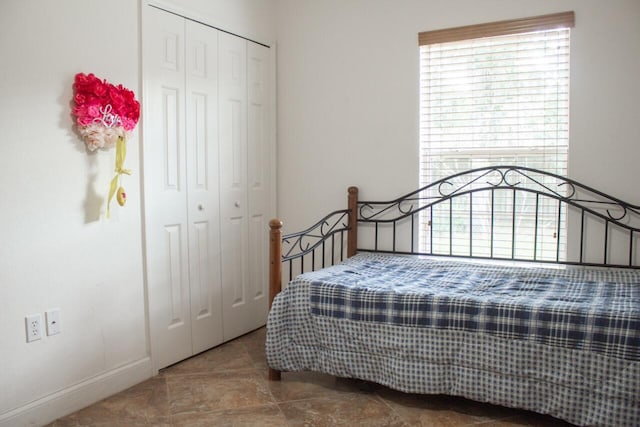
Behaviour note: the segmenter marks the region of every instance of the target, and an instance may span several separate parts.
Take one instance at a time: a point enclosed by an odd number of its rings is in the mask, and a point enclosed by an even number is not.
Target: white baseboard
[[[74,412],[141,382],[149,378],[154,374],[150,357],[141,359],[86,380],[20,407],[0,415],[0,427],[37,426],[41,426],[51,422],[56,419]]]

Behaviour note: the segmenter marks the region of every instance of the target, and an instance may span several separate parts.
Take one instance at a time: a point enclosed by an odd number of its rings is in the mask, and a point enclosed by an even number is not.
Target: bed
[[[271,220],[270,282],[272,306],[268,317],[266,350],[270,379],[279,380],[281,371],[309,370],[374,382],[405,392],[456,395],[479,401],[545,413],[580,426],[640,426],[640,208],[564,177],[525,167],[503,166],[474,169],[439,180],[395,200],[379,202],[358,201],[358,188],[349,187],[347,209],[332,212],[307,230],[282,236],[282,221]]]

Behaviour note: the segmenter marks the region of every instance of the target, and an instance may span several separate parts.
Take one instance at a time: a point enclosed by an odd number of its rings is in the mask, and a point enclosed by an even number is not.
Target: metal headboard
[[[272,253],[272,266],[280,263],[279,272],[273,274],[287,281],[299,273],[330,266],[359,251],[516,261],[640,269],[640,206],[628,203],[566,177],[528,167],[497,166],[473,169],[446,177],[391,201],[358,201],[358,188],[349,187],[349,208],[330,213],[308,229],[281,236],[282,221],[272,219],[272,249],[277,242],[279,252]],[[490,240],[481,249],[473,231],[482,226],[489,229]],[[497,244],[497,220],[507,224],[507,235]],[[546,206],[546,221],[553,224],[553,236],[543,235],[550,230],[542,226],[542,206]],[[519,202],[529,197],[528,212],[521,212]],[[494,201],[501,197],[511,202],[504,211],[505,203],[498,204]],[[528,227],[519,226],[523,215],[527,215]],[[546,258],[538,255],[543,244],[546,249]],[[456,229],[455,222],[466,222],[460,230]],[[417,238],[420,234],[426,242],[421,245]],[[549,205],[555,218],[549,219]],[[454,240],[462,241],[462,247],[454,244]],[[549,238],[554,241],[550,250]],[[497,212],[497,206],[504,210]]]
[[[640,245],[640,207],[626,202],[568,178],[532,168],[512,166],[497,166],[474,169],[452,175],[391,201],[359,201],[357,216],[359,235],[358,251],[365,251],[523,261],[632,268],[640,268],[638,245]],[[556,242],[554,257],[543,259],[539,257],[541,236],[540,223],[542,205],[553,206],[556,226],[553,238]],[[511,234],[503,246],[507,251],[496,255],[494,235],[497,214],[494,202],[498,196],[511,200],[510,210],[501,213],[502,222],[511,222]],[[484,254],[474,254],[474,221],[478,215],[474,210],[478,208],[478,198],[484,205],[484,221],[489,224],[491,239]],[[517,227],[523,213],[517,209],[518,199],[530,198],[528,217],[531,227]],[[417,238],[421,214],[423,226],[429,228],[426,238],[428,245],[419,246]],[[468,244],[466,253],[455,252],[453,241],[456,234],[459,239],[461,234]],[[468,219],[464,232],[456,232],[453,222],[461,217]],[[530,254],[517,249],[522,240],[529,240]],[[614,242],[617,248],[626,245],[624,259],[620,258],[619,250],[614,251]],[[433,245],[436,238],[449,240],[448,244]],[[436,223],[447,231],[434,234]],[[458,202],[469,210],[453,207]],[[364,234],[371,235],[369,239],[362,238]],[[611,252],[616,252],[616,258],[612,259]],[[564,239],[567,249],[561,243]]]

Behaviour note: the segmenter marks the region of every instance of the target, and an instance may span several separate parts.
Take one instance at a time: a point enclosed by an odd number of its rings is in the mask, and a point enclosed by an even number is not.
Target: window
[[[569,34],[574,22],[573,11],[552,15],[420,33],[420,187],[457,172],[486,166],[513,165],[539,169],[566,176],[569,132]],[[472,252],[474,256],[510,257],[512,228],[510,210],[517,209],[517,217],[523,222],[517,227],[534,227],[532,207],[535,201],[525,199],[514,202],[508,193],[492,195],[487,194],[472,198],[474,212],[486,211],[486,221],[479,223],[474,213]],[[565,214],[559,218],[557,206],[543,206],[539,222],[538,245],[534,247],[533,242],[519,241],[515,253],[515,258],[528,258],[533,251],[537,259],[555,258],[557,245],[561,245],[561,254],[566,252]],[[423,210],[420,217],[419,242],[421,252],[446,253],[469,256],[469,244],[465,237],[456,240],[438,239],[438,232],[449,234],[439,226],[449,221],[449,207],[441,206],[433,211]],[[460,236],[469,236],[469,220],[455,212],[469,212],[463,200],[459,206],[453,206],[455,227]],[[493,240],[489,235],[489,208],[494,205]],[[558,229],[562,230],[560,243],[556,239]],[[502,211],[505,221],[500,221]]]

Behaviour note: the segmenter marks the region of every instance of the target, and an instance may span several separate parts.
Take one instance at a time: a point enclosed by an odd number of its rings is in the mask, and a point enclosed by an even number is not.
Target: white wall
[[[507,0],[346,0],[278,0],[278,213],[285,222],[285,233],[308,225],[329,210],[346,207],[346,188],[350,185],[360,186],[361,198],[378,200],[396,197],[418,187],[418,32],[487,22],[575,10],[576,26],[572,33],[571,62],[571,105],[570,176],[639,204],[640,196],[635,189],[640,148],[638,141],[640,121],[640,55],[640,3],[636,0],[559,0],[555,1]]]
[[[124,208],[112,205],[112,219],[104,219],[106,196],[114,165],[115,150],[88,154],[72,127],[71,106],[73,77],[78,72],[91,72],[114,83],[121,83],[140,95],[140,3],[130,0],[67,0],[60,2],[37,0],[3,0],[0,4],[0,192],[0,306],[0,426],[40,425],[151,376],[143,275],[140,135],[137,131],[129,141],[126,165],[135,172],[124,180],[129,200]],[[174,1],[204,22],[222,26],[227,30],[268,42],[274,41],[273,5],[271,1]],[[61,308],[61,334],[26,344],[24,316],[56,307]]]
[[[54,399],[55,393],[121,367],[143,367],[130,376],[150,376],[145,323],[140,210],[138,139],[136,134],[130,140],[126,164],[134,170],[134,175],[124,181],[130,199],[125,209],[114,208],[111,221],[103,220],[104,199],[114,167],[114,151],[88,154],[78,136],[73,132],[70,111],[74,75],[79,72],[90,72],[138,92],[138,57],[137,4],[128,0],[109,2],[69,0],[62,5],[57,2],[15,0],[0,3],[0,51],[2,55],[0,86],[0,128],[2,132],[0,163],[2,208],[0,212],[0,269],[2,273],[0,323],[0,421],[13,426],[12,411],[42,399]],[[24,316],[54,307],[61,308],[61,334],[26,344]]]
[[[114,209],[112,221],[100,218],[113,168],[114,151],[89,154],[73,131],[70,110],[73,78],[76,72],[91,72],[138,92],[138,68],[137,5],[127,0],[108,2],[68,0],[63,9],[58,3],[32,0],[2,2],[0,8],[0,51],[2,55],[0,118],[3,140],[0,146],[0,168],[2,193],[0,263],[2,275],[0,322],[1,350],[0,359],[0,420],[7,421],[11,411],[109,371],[144,361],[147,357],[142,269],[138,143],[136,135],[129,142],[130,149],[126,164],[136,172],[124,182],[130,200],[125,209]],[[24,315],[41,312],[54,307],[61,308],[62,333],[29,344],[25,342]]]
[[[640,0],[618,0],[603,2],[591,0],[587,1],[576,1],[576,29],[572,32],[571,87],[571,114],[569,172],[576,178],[632,203],[640,204],[640,194],[638,187],[640,174]]]

